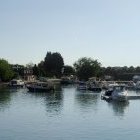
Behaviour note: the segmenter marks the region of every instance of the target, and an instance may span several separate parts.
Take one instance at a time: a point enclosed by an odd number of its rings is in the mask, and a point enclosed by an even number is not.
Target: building
[[[36,80],[36,76],[34,75],[33,74],[33,70],[30,68],[25,68],[24,71],[24,80],[30,82],[34,82]]]

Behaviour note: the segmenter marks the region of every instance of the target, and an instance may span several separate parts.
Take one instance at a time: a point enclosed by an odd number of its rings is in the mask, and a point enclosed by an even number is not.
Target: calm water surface
[[[101,140],[133,140],[140,140],[140,126],[139,122],[140,118],[140,100],[132,100],[128,102],[123,103],[119,103],[115,102],[109,103],[100,99],[100,93],[82,92],[78,91],[72,86],[68,86],[58,90],[54,93],[48,93],[50,94],[42,93],[29,93],[26,89],[10,90],[6,89],[0,90],[0,140],[94,140],[92,139]],[[131,91],[130,94],[140,94],[133,91]]]

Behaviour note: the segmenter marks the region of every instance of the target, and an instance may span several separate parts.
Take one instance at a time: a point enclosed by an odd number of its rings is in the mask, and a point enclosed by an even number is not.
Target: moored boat
[[[69,77],[62,77],[61,79],[61,83],[62,85],[66,85],[73,84],[73,82],[71,78]]]
[[[97,92],[101,92],[102,90],[102,88],[98,87],[97,87],[91,86],[93,87],[88,87],[89,92],[90,91]]]
[[[135,89],[138,90],[140,90],[140,81],[137,81],[136,86],[135,84]]]
[[[88,84],[88,88],[87,89],[94,92],[101,92],[102,90],[101,86],[99,82],[91,82],[89,83]]]
[[[10,81],[9,84],[10,87],[24,87],[25,84],[24,81],[23,81],[20,79],[14,79]]]
[[[55,89],[54,87],[55,86],[47,82],[34,82],[36,83],[32,83],[28,85],[27,86],[28,90],[31,92],[46,92],[51,91]]]
[[[123,85],[115,85],[117,86],[110,87],[101,97],[101,98],[109,101],[110,100],[126,101],[127,99],[127,94],[128,96],[126,89],[127,88]]]
[[[87,90],[87,83],[82,81],[79,81],[77,87],[78,90]]]

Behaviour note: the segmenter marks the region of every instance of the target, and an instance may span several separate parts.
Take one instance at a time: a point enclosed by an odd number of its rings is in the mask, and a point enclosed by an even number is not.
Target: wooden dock
[[[129,95],[127,96],[128,100],[139,100],[140,99],[140,95]]]
[[[127,98],[129,100],[140,100],[140,95],[128,95]],[[108,101],[112,100],[112,98],[104,95],[101,95],[101,99]]]

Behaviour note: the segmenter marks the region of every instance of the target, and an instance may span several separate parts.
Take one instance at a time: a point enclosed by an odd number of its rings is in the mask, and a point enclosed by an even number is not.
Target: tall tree
[[[16,65],[11,65],[12,69],[14,72],[14,78],[19,78],[24,77],[24,66],[23,65],[15,64]]]
[[[75,61],[74,66],[76,70],[77,75],[80,80],[89,80],[87,79],[94,76],[98,76],[98,75],[100,71],[100,68],[101,64],[96,60],[94,60],[90,58],[82,57],[84,58],[80,58],[76,63]]]
[[[46,76],[46,74],[44,66],[44,61],[41,61],[38,65],[39,76],[42,76],[40,77],[45,76]]]
[[[9,62],[3,59],[0,59],[0,80],[4,81],[8,81],[11,80],[11,79],[14,75],[14,73],[12,69],[10,64],[8,63]]]
[[[33,74],[37,76],[38,78],[39,74],[39,69],[36,64],[35,64],[33,68]]]
[[[62,73],[62,69],[64,65],[64,61],[60,53],[56,53],[58,52],[54,53],[48,52],[45,58],[44,62],[44,66],[47,76],[53,76],[60,77]]]

